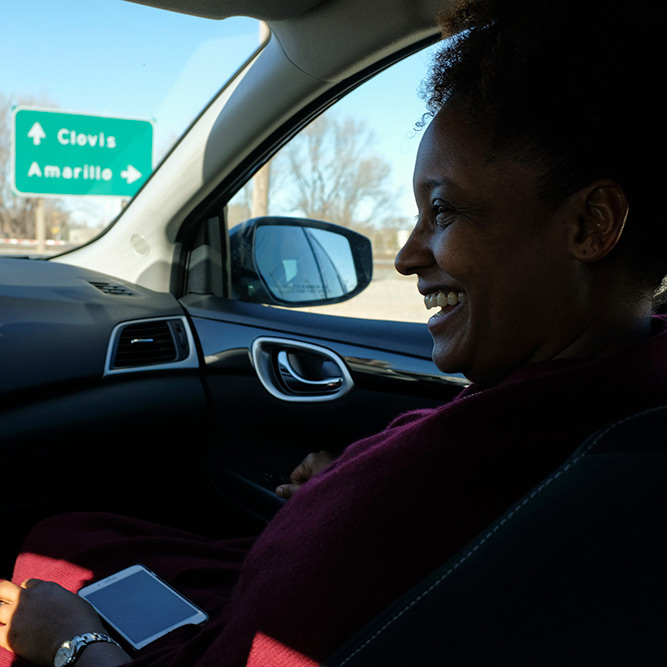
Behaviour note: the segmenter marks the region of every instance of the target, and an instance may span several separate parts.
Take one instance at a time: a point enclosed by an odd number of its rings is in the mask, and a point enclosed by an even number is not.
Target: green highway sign
[[[15,194],[38,196],[79,195],[133,196],[150,175],[153,164],[153,122],[145,120],[89,115],[16,106],[13,113],[13,182]]]

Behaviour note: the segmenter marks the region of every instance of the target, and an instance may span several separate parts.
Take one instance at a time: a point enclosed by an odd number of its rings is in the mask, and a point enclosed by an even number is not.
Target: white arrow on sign
[[[40,145],[41,141],[46,137],[46,135],[40,123],[39,122],[35,122],[28,133],[27,136],[33,140],[33,145]]]
[[[132,183],[141,178],[142,174],[135,168],[131,165],[128,165],[126,170],[122,171],[120,175],[124,179],[125,179],[128,185]]]

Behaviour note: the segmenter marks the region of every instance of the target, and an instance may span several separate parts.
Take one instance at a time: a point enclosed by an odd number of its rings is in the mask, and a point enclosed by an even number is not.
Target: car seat
[[[323,663],[322,667],[418,666],[545,665],[667,665],[667,407],[659,407],[625,418],[593,435],[558,469],[453,558],[389,608]]]

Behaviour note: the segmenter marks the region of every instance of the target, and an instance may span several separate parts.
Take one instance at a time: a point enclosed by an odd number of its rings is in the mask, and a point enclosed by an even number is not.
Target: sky
[[[4,63],[0,86],[0,99],[87,114],[149,119],[155,122],[155,157],[157,161],[259,43],[259,23],[246,17],[215,21],[173,13],[118,0],[22,0],[1,3],[0,21],[4,28],[0,48],[0,59]],[[364,118],[378,139],[378,151],[391,153],[397,186],[410,190],[412,166],[419,138],[412,129],[425,109],[416,92],[427,65],[427,56],[419,53],[408,61],[397,66],[378,83],[365,86],[340,104],[340,112]],[[410,207],[409,196],[405,196],[406,208]]]
[[[23,0],[15,3],[2,3],[0,22],[12,30],[5,30],[0,45],[1,62],[14,64],[4,67],[0,89],[7,96],[29,95],[74,112],[152,119],[159,122],[165,137],[180,133],[258,43],[258,23],[248,18],[213,21],[159,10],[119,0],[61,0],[56,3],[49,0]]]

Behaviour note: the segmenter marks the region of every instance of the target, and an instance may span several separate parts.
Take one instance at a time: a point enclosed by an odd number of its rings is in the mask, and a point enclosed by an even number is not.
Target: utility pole
[[[46,227],[45,220],[44,201],[41,197],[36,200],[36,205],[34,209],[36,242],[36,253],[43,256],[46,252]]]

